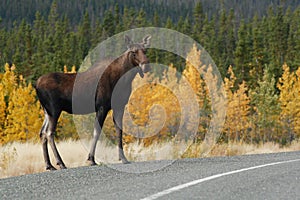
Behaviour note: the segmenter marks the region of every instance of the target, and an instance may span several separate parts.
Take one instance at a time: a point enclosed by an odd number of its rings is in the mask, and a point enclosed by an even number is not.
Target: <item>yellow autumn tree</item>
[[[30,83],[27,85],[24,79],[20,76],[20,82],[11,94],[8,105],[7,110],[7,118],[4,131],[5,137],[3,138],[5,143],[15,141],[19,141],[38,140],[40,134],[38,134],[42,124],[41,116],[40,107],[39,103],[37,101],[35,91]]]
[[[179,124],[180,110],[180,106],[177,97],[174,95],[173,90],[176,85],[175,75],[171,74],[175,70],[169,70],[164,72],[164,77],[169,77],[169,80],[163,80],[160,82],[158,77],[148,77],[151,83],[143,84],[140,88],[139,86],[144,80],[138,77],[133,81],[133,86],[138,88],[132,92],[128,105],[128,110],[131,116],[124,117],[124,123],[127,127],[125,132],[134,133],[137,135],[128,135],[124,137],[127,142],[131,142],[135,137],[140,138],[144,138],[143,142],[146,146],[155,141],[159,141],[161,139],[171,139],[176,132]]]
[[[0,84],[0,126],[0,143],[3,144],[8,142],[17,141],[23,141],[30,140],[38,138],[38,133],[41,126],[40,107],[37,101],[35,91],[31,84],[26,84],[26,83],[22,76],[17,77],[14,71],[16,67],[14,65],[10,66],[7,63],[4,67],[6,71],[1,75]]]
[[[244,81],[239,85],[236,91],[233,90],[235,84],[236,78],[233,72],[232,67],[229,67],[228,72],[230,74],[230,78],[225,78],[225,89],[227,93],[228,103],[226,120],[224,128],[225,133],[228,140],[236,141],[245,140],[248,135],[247,130],[250,126],[249,122],[250,106],[250,99],[247,94],[248,89]]]
[[[0,138],[4,135],[1,134],[3,134],[5,121],[6,116],[5,111],[6,113],[6,105],[3,91],[4,91],[3,85],[1,83],[1,78],[0,81]],[[1,138],[0,142],[1,143]]]
[[[233,113],[231,107],[230,102],[232,102],[234,91],[234,89],[236,78],[233,71],[232,66],[230,66],[227,72],[229,75],[228,79],[226,76],[224,79],[224,85],[225,91],[227,95],[228,103],[227,108],[228,106],[227,112],[225,125],[224,126],[224,130],[223,135],[221,139],[224,140],[228,140],[229,137],[230,139],[231,126],[233,122],[232,120]]]
[[[76,73],[76,66],[73,65],[70,72],[69,70],[68,72],[68,68],[65,64],[63,69],[64,73]]]
[[[198,50],[196,45],[194,44],[192,48],[188,54],[186,60],[186,65],[184,70],[182,74],[186,79],[196,95],[200,111],[199,116],[199,126],[198,130],[197,139],[201,140],[203,139],[208,128],[211,116],[211,107],[210,103],[211,103],[206,81],[214,81],[212,80],[203,80],[202,76],[207,78],[205,79],[209,79],[208,72],[204,72],[203,68],[207,68],[202,63],[200,57],[201,59],[201,50]]]
[[[8,99],[10,95],[17,86],[17,76],[16,76],[14,71],[16,67],[14,65],[10,66],[6,63],[4,67],[5,71],[3,75],[2,74],[1,83],[3,89],[2,92],[5,98]]]
[[[7,109],[7,105],[9,101],[9,98],[16,87],[17,85],[16,79],[17,79],[15,74],[14,72],[15,66],[10,66],[10,65],[6,63],[4,67],[4,72],[0,77],[0,144],[2,144],[4,143],[5,133],[4,133],[6,121]]]
[[[300,113],[299,115],[300,109],[300,102],[299,104],[300,96],[300,68],[296,72],[291,72],[289,67],[286,63],[283,66],[283,73],[278,82],[277,86],[280,91],[279,101],[281,109],[281,122],[283,126],[282,139],[282,144],[285,144],[286,142],[290,142],[296,137],[300,137]]]
[[[138,134],[134,136],[125,136],[129,142],[136,136],[142,138],[147,137],[142,141],[147,145],[155,141],[160,141],[160,139],[169,139],[174,138],[179,139],[191,139],[191,135],[197,141],[202,141],[207,134],[210,128],[212,133],[216,132],[221,127],[216,127],[212,128],[209,126],[217,126],[221,124],[220,119],[222,118],[220,110],[224,110],[226,106],[220,96],[227,96],[220,91],[218,81],[211,65],[205,66],[201,61],[201,52],[195,44],[188,54],[185,68],[180,79],[176,71],[171,64],[167,70],[163,70],[162,78],[152,77],[149,78],[150,83],[144,85],[132,93],[128,106],[131,118],[125,117],[124,124],[128,125],[131,119],[136,126],[128,126],[129,132],[135,132]],[[137,76],[132,85],[137,85],[141,84],[141,79]],[[211,103],[211,95],[214,99],[214,109],[212,112]],[[182,126],[186,134],[177,134]],[[159,132],[153,136],[151,134],[156,133],[155,127],[160,127]],[[151,124],[153,129],[143,129]],[[208,87],[214,92],[210,95]],[[211,121],[213,114],[215,118],[213,123]],[[161,121],[165,122],[161,128]],[[195,130],[195,124],[199,125]],[[185,113],[189,113],[186,117]],[[197,133],[196,138],[194,133]],[[144,131],[146,130],[150,133]]]
[[[294,105],[295,103],[295,107],[296,109],[294,110],[295,114],[294,128],[295,134],[295,138],[299,138],[300,136],[300,67],[298,67],[297,71],[295,73],[296,79],[295,81],[293,93],[295,94],[295,98],[293,100]]]
[[[194,44],[191,50],[188,54],[186,60],[186,65],[184,70],[182,74],[186,78],[190,85],[193,89],[197,97],[197,100],[199,104],[199,107],[203,107],[207,100],[208,93],[207,88],[205,82],[201,76],[205,72],[202,70],[202,64],[200,59],[201,53],[202,52],[196,48],[198,47]]]

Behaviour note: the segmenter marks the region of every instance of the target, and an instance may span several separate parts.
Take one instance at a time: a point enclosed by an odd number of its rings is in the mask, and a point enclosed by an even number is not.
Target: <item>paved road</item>
[[[194,159],[184,159],[170,163],[170,161],[158,161],[138,163],[134,163],[127,165],[118,164],[111,167],[104,166],[86,167],[55,171],[4,179],[0,179],[0,199],[102,199],[193,199],[300,199],[300,152],[243,156]],[[160,166],[167,166],[160,170],[144,173],[139,172]]]

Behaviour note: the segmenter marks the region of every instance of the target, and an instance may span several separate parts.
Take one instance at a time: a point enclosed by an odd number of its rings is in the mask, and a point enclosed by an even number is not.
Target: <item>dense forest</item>
[[[164,27],[177,30],[190,36],[198,42],[208,51],[219,68],[222,75],[226,76],[227,68],[232,65],[237,74],[238,79],[255,82],[262,76],[263,68],[268,65],[275,77],[279,77],[281,73],[281,66],[285,62],[294,69],[299,66],[300,42],[299,36],[300,16],[300,8],[295,1],[258,1],[254,0],[248,1],[177,1],[173,2],[167,1],[135,1],[129,0],[116,3],[109,1],[76,1],[72,3],[64,1],[46,1],[42,3],[35,3],[35,1],[28,0],[20,2],[1,1],[1,12],[2,18],[0,34],[0,65],[7,63],[13,63],[20,67],[18,72],[34,82],[39,75],[52,71],[62,71],[64,65],[79,67],[83,59],[96,44],[112,35],[132,28],[150,26]],[[159,58],[149,55],[154,61],[160,61],[167,64],[177,62],[173,57],[161,53]],[[177,68],[182,71],[182,64],[176,63]]]
[[[14,0],[3,0],[0,4],[1,26],[0,33],[0,66],[7,66],[0,68],[0,82],[4,89],[7,81],[13,86],[10,92],[2,92],[4,114],[2,119],[7,121],[10,111],[4,111],[9,108],[10,94],[17,90],[18,78],[8,79],[10,73],[14,73],[12,77],[22,75],[21,88],[29,87],[30,94],[35,95],[29,82],[34,83],[41,74],[56,71],[63,71],[65,66],[78,68],[88,52],[100,42],[117,33],[134,28],[152,26],[169,28],[188,35],[202,45],[214,60],[224,80],[228,95],[230,109],[227,116],[227,122],[223,137],[226,142],[231,139],[249,141],[254,138],[258,142],[270,140],[284,144],[299,137],[298,111],[295,100],[299,97],[300,63],[300,2],[295,0],[268,0],[264,1],[254,0],[228,0],[212,1],[208,0],[166,1],[137,1],[131,0],[119,1],[105,0],[101,1],[91,0],[87,1],[77,0],[72,1],[52,0],[46,0],[41,3],[31,0],[18,1]],[[187,65],[183,60],[166,52],[159,52],[150,49],[147,53],[151,61],[168,65],[172,62],[177,70],[192,77],[194,75],[186,69]],[[211,111],[206,104],[199,106],[206,111],[208,119]],[[14,70],[10,70],[6,63],[14,64]],[[205,102],[211,101],[204,96],[198,96]],[[0,130],[6,127],[5,123],[0,121]],[[198,133],[205,132],[207,125]],[[242,139],[242,133],[248,136]],[[277,124],[275,132],[273,124]],[[284,139],[280,137],[285,133]],[[39,113],[36,118],[41,118]],[[243,125],[238,125],[244,120]],[[199,81],[199,77],[193,78]],[[294,91],[294,97],[290,91]]]
[[[296,8],[300,3],[296,0],[267,0],[263,1],[259,0],[208,0],[166,0],[162,1],[158,0],[103,0],[99,1],[93,0],[86,1],[78,0],[66,1],[60,0],[56,0],[57,4],[57,12],[60,17],[66,16],[69,20],[72,26],[76,26],[81,20],[85,12],[88,11],[93,25],[99,19],[103,19],[107,10],[111,9],[114,5],[118,4],[120,8],[120,15],[124,14],[124,7],[131,8],[138,12],[141,9],[145,11],[147,19],[152,19],[157,12],[161,20],[164,21],[169,17],[175,22],[179,21],[180,16],[185,17],[193,18],[193,9],[198,2],[202,3],[203,10],[208,17],[210,19],[222,9],[228,10],[233,9],[238,20],[251,18],[256,14],[261,17],[266,15],[266,11],[268,7],[281,5],[284,9],[291,8]],[[35,20],[35,15],[38,10],[41,13],[43,17],[47,18],[50,12],[53,0],[45,0],[42,2],[38,2],[35,0],[24,0],[20,1],[16,0],[2,0],[0,3],[0,16],[3,20],[2,26],[8,27],[12,27],[15,21],[21,22],[24,18],[26,22],[31,23]]]

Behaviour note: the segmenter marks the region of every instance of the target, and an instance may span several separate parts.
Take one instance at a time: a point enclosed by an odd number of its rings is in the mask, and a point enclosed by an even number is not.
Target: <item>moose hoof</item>
[[[126,159],[121,159],[122,163],[125,164],[130,164],[130,162]]]
[[[87,160],[88,166],[94,166],[98,164],[93,160]]]
[[[95,162],[90,162],[89,165],[92,166],[96,166],[98,164]]]
[[[60,167],[60,169],[66,169],[68,168],[64,165],[59,165]]]
[[[96,163],[95,160],[94,156],[89,155],[88,158],[88,160],[87,161],[89,166],[94,166],[98,164]]]
[[[56,168],[51,165],[47,165],[49,166],[46,166],[46,170],[52,171],[57,170]]]

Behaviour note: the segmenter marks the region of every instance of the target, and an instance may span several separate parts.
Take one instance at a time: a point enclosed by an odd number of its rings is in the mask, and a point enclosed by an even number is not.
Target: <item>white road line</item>
[[[296,160],[292,160],[277,162],[261,165],[241,169],[228,172],[224,173],[218,174],[204,178],[195,180],[190,182],[173,187],[154,194],[140,200],[153,200],[166,195],[185,188],[207,181],[221,177],[233,174],[242,172],[256,169],[270,166],[277,165],[294,162],[300,161],[300,159],[294,159]]]

